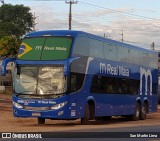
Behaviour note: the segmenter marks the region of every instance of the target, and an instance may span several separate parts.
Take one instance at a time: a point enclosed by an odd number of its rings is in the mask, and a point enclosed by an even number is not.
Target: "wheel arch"
[[[87,103],[90,104],[94,104],[95,107],[95,100],[93,96],[88,96],[86,100],[86,105]]]
[[[140,97],[137,97],[136,102],[137,103],[141,106],[140,107],[142,106],[142,102]]]
[[[96,105],[95,104],[95,100],[93,96],[88,96],[86,100],[85,106],[85,108],[88,103],[90,107],[91,105],[92,109],[93,111],[94,109],[94,116],[95,114],[95,109]]]

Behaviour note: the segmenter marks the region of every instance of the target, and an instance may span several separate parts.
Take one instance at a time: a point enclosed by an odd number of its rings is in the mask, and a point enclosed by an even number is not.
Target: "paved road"
[[[149,141],[160,141],[160,109],[157,113],[149,114],[147,120],[133,121],[127,121],[123,118],[115,117],[112,119],[108,121],[92,121],[90,125],[80,125],[80,120],[72,121],[66,121],[46,120],[46,124],[44,125],[39,125],[37,124],[37,120],[33,118],[24,119],[20,118],[14,118],[12,114],[12,105],[11,96],[9,95],[2,95],[1,93],[0,98],[0,132],[15,132],[13,133],[20,132],[22,133],[27,132],[45,132],[50,134],[57,135],[58,139],[54,138],[42,139],[37,139],[40,140],[45,140],[49,141],[54,140],[58,141],[69,140],[69,141],[76,140],[78,141],[83,140],[87,140],[98,141],[102,140],[116,141],[114,140],[123,141]],[[121,136],[123,136],[122,137],[130,135],[130,133],[135,133],[135,132],[147,134],[154,133],[158,135],[158,138],[116,138]],[[68,138],[59,138],[62,137],[66,137],[66,132],[71,132],[67,135],[71,136],[71,135],[78,139]],[[106,132],[109,136],[108,132],[111,132],[111,137],[113,138],[108,138],[105,134]],[[82,140],[82,136],[85,137],[92,137],[93,135],[93,138],[83,138]],[[28,139],[21,139],[20,140],[22,140],[28,141]],[[20,139],[16,139],[10,139],[13,140],[19,140]],[[86,135],[87,133],[88,131],[88,135]],[[101,137],[105,137],[105,139],[103,138]],[[47,134],[43,135],[46,136]],[[5,139],[0,139],[3,140]]]

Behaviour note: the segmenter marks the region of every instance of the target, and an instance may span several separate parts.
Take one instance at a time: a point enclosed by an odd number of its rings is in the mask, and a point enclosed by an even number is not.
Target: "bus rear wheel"
[[[94,105],[92,104],[87,103],[84,116],[85,117],[81,118],[81,124],[84,125],[88,125],[89,124],[89,120],[95,119],[94,118]]]
[[[131,115],[131,120],[136,121],[140,119],[141,107],[139,103],[137,103],[135,109],[134,113],[135,114]]]
[[[45,124],[45,118],[38,118],[38,124]]]
[[[148,106],[149,105],[145,102],[142,107],[141,110],[140,118],[141,120],[145,120],[147,116]]]

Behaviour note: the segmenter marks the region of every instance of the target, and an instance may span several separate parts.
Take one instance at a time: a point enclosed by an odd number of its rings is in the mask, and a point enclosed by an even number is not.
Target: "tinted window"
[[[154,54],[150,54],[148,55],[149,59],[149,67],[153,68],[157,68],[158,64],[158,55]]]
[[[73,61],[70,66],[70,73],[71,71],[70,76],[70,92],[73,92],[78,90],[82,88],[83,82],[84,81],[86,68],[88,57],[84,56],[80,56],[78,55],[80,58]]]
[[[139,80],[130,79],[118,78],[114,77],[102,76],[95,75],[93,78],[90,91],[92,92],[90,93],[96,93],[113,94],[134,94],[134,95],[138,93],[139,84]]]
[[[105,41],[104,46],[104,58],[110,60],[117,61],[117,56],[118,52],[117,47],[116,45],[107,43]]]
[[[83,83],[85,74],[77,73],[75,73],[71,72],[70,77],[70,92],[73,92],[77,91],[82,88]]]
[[[75,42],[75,44],[73,50],[73,54],[76,54],[85,56],[89,56],[89,45],[88,38],[86,37],[78,37]]]
[[[140,65],[144,66],[148,66],[149,64],[149,57],[148,53],[144,52],[140,52]]]
[[[129,55],[128,57],[129,51],[129,49],[124,47],[118,46],[118,61],[123,62],[129,62],[128,59]]]
[[[129,49],[129,52],[128,57],[129,55],[128,59],[129,63],[135,64],[139,65],[139,54],[140,56],[139,51],[133,49]]]
[[[103,42],[101,41],[96,40],[92,39],[89,39],[89,43],[90,55],[91,57],[104,58],[103,55],[104,57],[103,52]]]

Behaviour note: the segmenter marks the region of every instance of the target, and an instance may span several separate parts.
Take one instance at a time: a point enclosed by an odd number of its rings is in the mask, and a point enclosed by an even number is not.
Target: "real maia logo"
[[[44,46],[44,48],[41,46],[37,46],[36,45],[35,50],[41,50],[54,51],[66,51],[68,49],[65,47],[59,47],[61,46],[54,47]]]
[[[128,78],[129,74],[129,69],[124,67],[125,66],[121,66],[117,65],[116,66],[109,64],[101,63],[100,61],[100,73],[108,74],[113,75],[127,76]]]

